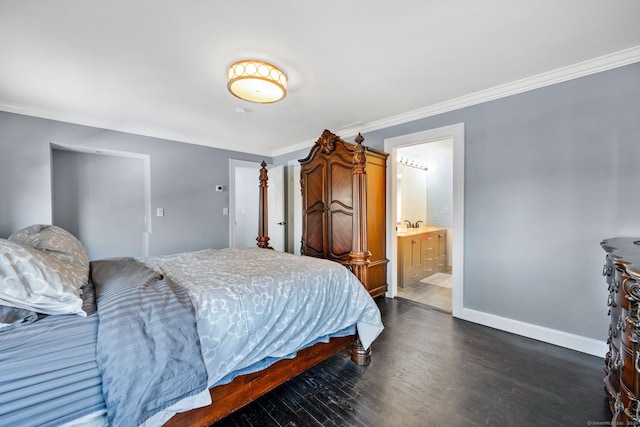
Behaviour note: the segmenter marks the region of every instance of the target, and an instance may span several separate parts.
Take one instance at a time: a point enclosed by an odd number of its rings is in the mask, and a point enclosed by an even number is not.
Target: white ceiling
[[[250,1],[176,0],[0,0],[0,110],[193,143],[266,155],[280,154],[316,139],[325,127],[346,138],[358,130],[369,130],[391,117],[415,117],[413,112],[465,96],[619,52],[640,52],[640,0],[395,0],[329,0],[318,2],[299,0]],[[226,69],[231,63],[248,57],[275,63],[289,75],[289,93],[281,103],[268,105],[252,104],[233,97],[226,89]],[[237,106],[247,109],[245,114],[233,112]]]

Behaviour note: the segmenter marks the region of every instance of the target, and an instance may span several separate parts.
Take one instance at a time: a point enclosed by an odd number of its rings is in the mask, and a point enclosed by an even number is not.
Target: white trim
[[[463,308],[460,319],[530,338],[563,347],[600,357],[604,357],[608,350],[606,342],[532,324],[466,308]]]
[[[387,200],[391,202],[387,204],[387,240],[388,244],[387,255],[388,259],[397,260],[397,234],[395,225],[397,221],[397,215],[396,166],[397,148],[412,145],[437,141],[445,139],[453,139],[453,225],[452,260],[449,260],[453,267],[452,274],[452,313],[453,317],[459,317],[463,306],[464,282],[463,278],[464,268],[464,157],[465,135],[464,122],[452,125],[387,139],[384,140],[384,150],[390,154],[389,159],[390,166],[387,170]],[[397,295],[397,262],[391,262],[391,267],[388,272],[388,282],[390,286],[386,296],[392,298]]]
[[[572,65],[477,92],[457,98],[408,112],[357,126],[341,130],[340,135],[343,138],[353,137],[359,133],[371,132],[471,106],[547,86],[634,63],[640,62],[640,45],[631,48]],[[316,141],[301,142],[272,152],[273,157],[309,147]]]
[[[411,111],[375,121],[340,130],[340,137],[345,138],[354,136],[358,133],[370,132],[493,100],[547,86],[634,63],[640,62],[640,46],[635,46],[630,48],[533,76]],[[0,111],[25,115],[140,135],[237,151],[237,145],[217,141],[213,146],[210,139],[194,138],[193,136],[170,130],[164,130],[152,127],[125,126],[121,124],[83,115],[18,104],[0,99]],[[255,150],[243,152],[272,157],[311,147],[316,140],[309,140],[275,150],[270,153]]]

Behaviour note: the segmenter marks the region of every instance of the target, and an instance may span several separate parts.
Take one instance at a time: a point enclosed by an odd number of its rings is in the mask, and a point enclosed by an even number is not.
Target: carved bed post
[[[370,364],[371,360],[371,348],[365,350],[363,346],[360,341],[359,337],[356,333],[356,338],[352,344],[350,349],[351,351],[351,360],[358,365],[365,366]]]
[[[268,178],[266,166],[266,162],[262,161],[261,165],[259,181],[260,194],[259,207],[258,233],[257,242],[257,246],[261,248],[273,249],[268,243],[270,239],[268,236],[268,183],[267,185]]]
[[[349,263],[353,272],[362,283],[367,283],[367,277],[370,253],[367,247],[367,223],[366,219],[367,215],[366,184],[366,158],[364,146],[361,143],[365,140],[360,133],[355,139],[356,144],[353,156],[352,183],[353,205],[352,228],[353,232],[352,237],[352,249],[350,253],[351,259]]]
[[[369,258],[372,254],[368,251],[367,244],[367,233],[366,208],[367,204],[366,195],[366,159],[365,150],[362,144],[364,140],[360,132],[355,139],[356,144],[353,157],[352,183],[353,193],[353,225],[352,250],[350,254],[351,259],[349,263],[354,274],[363,283],[367,283],[368,266],[370,262]],[[365,350],[358,337],[351,347],[351,357],[352,361],[359,365],[368,365],[371,360],[371,352],[369,348]]]

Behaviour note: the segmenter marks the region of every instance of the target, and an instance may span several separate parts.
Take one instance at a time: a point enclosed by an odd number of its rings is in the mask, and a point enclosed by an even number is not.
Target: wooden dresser
[[[447,269],[447,241],[446,243],[447,230],[442,228],[432,227],[422,227],[414,229],[410,228],[397,233],[398,239],[398,286],[405,287],[437,272],[445,272]]]
[[[604,382],[613,416],[611,425],[640,426],[640,408],[638,402],[640,391],[640,238],[615,238],[604,240],[601,244],[607,253],[603,273],[606,278],[609,292],[607,303],[609,307],[610,323],[608,334],[608,341],[609,350],[605,358],[605,377]]]
[[[362,146],[363,138],[359,134],[355,144],[348,143],[326,129],[305,159],[300,160],[303,222],[301,254],[338,261],[351,269],[372,296],[382,295],[387,289],[386,226],[386,162],[388,154]]]

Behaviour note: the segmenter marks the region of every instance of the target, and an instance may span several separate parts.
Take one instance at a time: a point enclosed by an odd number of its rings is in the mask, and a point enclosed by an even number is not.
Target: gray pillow
[[[72,269],[74,277],[73,283],[78,289],[82,286],[87,283],[89,272],[89,262],[88,255],[85,248],[77,238],[67,231],[57,226],[49,225],[35,224],[17,231],[9,236],[9,240],[29,246],[44,252],[56,258],[67,265]]]
[[[28,310],[0,305],[0,332],[11,330],[32,323],[37,320],[38,316],[35,312]]]
[[[57,258],[37,249],[4,239],[0,239],[0,305],[15,307],[46,314],[72,314],[87,315],[82,309],[82,300],[80,296],[80,289],[77,285],[77,278],[72,268]]]

